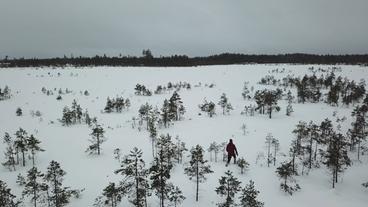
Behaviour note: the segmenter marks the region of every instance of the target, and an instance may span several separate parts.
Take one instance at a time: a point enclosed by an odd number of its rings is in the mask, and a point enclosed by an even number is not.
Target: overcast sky
[[[109,55],[140,55],[143,49],[151,49],[154,55],[186,54],[190,56],[203,56],[227,52],[266,54],[302,52],[323,54],[368,53],[368,0],[0,0],[0,59],[6,55],[13,57],[50,57],[67,55],[82,56],[100,55],[105,53]]]

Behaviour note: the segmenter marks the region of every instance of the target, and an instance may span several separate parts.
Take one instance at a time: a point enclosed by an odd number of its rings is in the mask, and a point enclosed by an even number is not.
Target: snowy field
[[[198,144],[207,150],[211,142],[227,142],[231,137],[239,150],[239,156],[245,158],[250,164],[249,170],[242,176],[239,167],[231,163],[227,168],[222,160],[209,162],[215,173],[209,175],[207,182],[200,184],[199,202],[195,202],[195,185],[184,173],[184,166],[189,160],[187,151],[183,163],[175,166],[172,173],[171,182],[180,187],[186,198],[181,206],[214,206],[223,199],[216,194],[215,189],[219,184],[218,180],[227,170],[231,170],[242,183],[243,188],[252,179],[255,183],[255,187],[260,191],[259,198],[266,206],[277,207],[313,206],[330,207],[365,207],[368,202],[368,189],[362,187],[362,183],[368,181],[368,162],[367,155],[362,156],[361,162],[357,162],[355,154],[350,155],[354,164],[341,176],[336,188],[332,190],[330,172],[323,166],[318,169],[314,169],[307,175],[295,177],[302,189],[291,197],[280,190],[280,181],[275,172],[278,165],[267,167],[265,159],[256,163],[258,153],[266,153],[265,138],[269,132],[280,141],[281,153],[287,154],[293,137],[292,131],[299,121],[312,121],[319,123],[326,118],[335,121],[334,112],[340,117],[346,116],[347,120],[342,124],[342,130],[346,132],[352,121],[351,114],[353,107],[340,106],[334,107],[322,102],[318,103],[293,103],[294,113],[290,116],[285,116],[286,100],[279,100],[281,111],[273,114],[272,119],[257,113],[253,116],[240,115],[242,109],[254,101],[243,99],[241,95],[244,82],[249,81],[249,87],[254,86],[254,90],[276,87],[256,84],[264,75],[273,75],[280,79],[288,75],[302,76],[306,74],[312,74],[308,69],[312,65],[233,65],[229,66],[210,66],[183,68],[148,68],[142,67],[110,68],[101,67],[93,68],[37,69],[33,68],[0,69],[0,88],[8,85],[12,92],[11,99],[0,101],[0,136],[7,132],[12,136],[21,127],[41,140],[41,146],[47,151],[38,153],[35,165],[44,173],[51,160],[58,161],[66,172],[64,186],[85,190],[80,199],[72,199],[68,206],[82,207],[92,206],[96,197],[100,195],[109,182],[118,182],[123,176],[114,174],[115,170],[119,168],[119,163],[114,157],[114,149],[120,148],[125,156],[134,146],[142,149],[147,168],[152,160],[151,144],[147,130],[132,129],[132,117],[138,117],[138,110],[141,105],[148,103],[161,109],[164,99],[170,98],[173,90],[160,95],[138,96],[133,93],[137,82],[154,91],[157,85],[165,85],[169,82],[188,82],[193,87],[189,90],[182,89],[178,92],[186,109],[184,120],[176,122],[168,128],[158,128],[158,134],[170,134],[174,138],[178,135],[189,149]],[[89,143],[91,128],[83,124],[66,127],[59,122],[64,106],[71,106],[74,98],[83,109],[88,109],[89,114],[96,117],[105,129],[107,141],[103,143],[101,156],[89,155],[85,151]],[[216,115],[211,118],[205,114],[199,115],[200,111],[198,105],[203,103],[204,98],[217,104],[222,93],[226,93],[234,109],[229,115],[223,115],[218,105]],[[20,172],[23,176],[32,166],[32,162],[28,161],[26,167],[16,166],[17,170],[12,172],[0,165],[0,179],[6,182],[14,194],[20,197],[23,187],[18,186],[15,181]],[[107,97],[113,98],[118,95],[131,100],[131,108],[120,113],[103,113]],[[363,78],[368,82],[368,68],[357,66],[339,66],[342,70],[334,73],[358,82]],[[64,89],[68,88],[73,93],[62,95],[62,100],[56,100],[58,88]],[[159,199],[153,194],[148,201],[149,206],[159,206]],[[54,95],[48,96],[41,91],[42,87],[53,91]],[[285,68],[285,73],[270,73],[277,68]],[[41,111],[42,117],[31,116],[31,111]],[[5,144],[0,143],[1,162],[5,149]],[[16,116],[16,110],[19,106],[23,111],[23,116]],[[125,197],[119,206],[131,206]],[[244,135],[241,126],[246,123],[248,133]],[[211,156],[206,151],[205,158],[209,160]],[[87,97],[82,93],[86,90],[90,93]],[[327,69],[331,66],[313,66]],[[287,158],[279,156],[279,162]],[[204,85],[215,84],[212,88]],[[26,206],[32,206],[27,200]],[[291,91],[296,95],[296,88]],[[327,73],[319,72],[317,76]]]

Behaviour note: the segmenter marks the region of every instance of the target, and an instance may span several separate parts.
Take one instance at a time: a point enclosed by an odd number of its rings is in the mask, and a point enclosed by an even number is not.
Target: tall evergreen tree
[[[273,163],[275,167],[276,164],[277,154],[280,149],[280,147],[279,140],[275,138],[273,138],[271,142],[271,143],[273,150],[273,155],[274,153],[273,158]]]
[[[345,137],[340,133],[339,134],[333,133],[330,141],[328,144],[326,152],[322,152],[324,159],[323,164],[325,164],[330,171],[332,175],[332,185],[333,189],[338,181],[338,177],[339,173],[342,173],[347,167],[351,165],[351,162],[349,156],[348,158],[347,149],[348,143]]]
[[[327,95],[327,100],[326,100],[328,104],[335,106],[338,106],[339,97],[340,87],[338,85],[335,85],[331,86],[330,90]]]
[[[53,206],[58,207],[64,206],[69,203],[69,200],[72,194],[71,195],[70,191],[68,187],[63,187],[62,183],[63,181],[63,177],[65,176],[66,172],[62,169],[61,168],[59,163],[55,161],[51,161],[49,166],[47,167],[47,171],[45,174],[43,179],[47,182],[51,189],[49,196],[49,200],[52,204]]]
[[[35,156],[37,152],[41,152],[46,151],[39,146],[39,144],[42,142],[40,141],[32,135],[30,135],[27,139],[27,146],[31,153],[33,166],[35,165]]]
[[[27,150],[28,152],[27,143],[27,133],[24,129],[20,128],[19,129],[15,134],[16,136],[16,141],[15,139],[14,144],[16,151],[17,159],[17,163],[19,163],[19,151],[22,155],[22,165],[25,166],[26,161],[25,157]]]
[[[13,143],[12,137],[10,137],[9,133],[6,132],[3,138],[3,143],[7,145],[4,155],[5,155],[5,162],[4,162],[1,164],[9,168],[9,170],[12,170],[12,168],[15,172],[16,168],[15,169],[16,162],[15,158],[16,152],[13,146],[14,146],[14,141]]]
[[[287,99],[286,97],[288,104],[286,108],[286,115],[289,116],[290,116],[292,112],[294,112],[292,105],[294,99],[294,95],[293,97],[292,94],[290,90],[289,90],[287,94]]]
[[[172,113],[170,113],[170,109],[169,102],[167,99],[165,99],[161,110],[161,118],[165,127],[165,129],[169,125],[173,118]]]
[[[165,207],[165,200],[168,200],[169,192],[173,189],[170,186],[168,181],[170,177],[170,173],[173,165],[171,158],[173,157],[174,153],[173,144],[169,135],[166,136],[162,135],[157,141],[157,155],[154,159],[152,164],[149,170],[150,171],[151,187],[159,198],[160,200],[160,207]]]
[[[88,152],[91,154],[98,153],[96,154],[100,155],[101,148],[101,144],[106,141],[106,138],[104,136],[105,131],[104,130],[101,126],[97,124],[92,130],[90,142],[93,143],[87,148],[86,152]]]
[[[180,97],[178,93],[175,91],[169,100],[169,113],[171,113],[174,120],[176,121],[180,120],[185,111],[185,108],[183,106],[183,102],[182,102]]]
[[[24,189],[22,193],[23,196],[31,197],[31,201],[33,202],[33,206],[36,207],[37,207],[37,203],[38,203],[42,196],[42,194],[45,188],[45,184],[39,181],[41,180],[44,175],[35,167],[33,167],[28,171],[27,176],[26,183]]]
[[[115,171],[116,174],[120,174],[124,176],[124,180],[123,187],[127,192],[130,196],[131,200],[129,201],[135,206],[142,207],[146,206],[146,198],[148,194],[149,185],[147,180],[148,172],[145,168],[145,164],[142,158],[142,151],[135,147],[131,150],[129,155],[125,156],[124,160],[121,163],[121,167]]]
[[[146,123],[146,128],[148,131],[149,126],[149,122],[151,117],[152,109],[153,109],[152,106],[147,103],[146,102],[143,106],[142,104],[138,111],[141,122],[145,121]]]
[[[152,121],[150,121],[149,124],[149,131],[150,135],[149,135],[152,146],[151,145],[152,149],[152,156],[155,157],[155,143],[157,139],[157,130],[155,126],[155,123]]]
[[[199,183],[205,182],[206,178],[206,174],[213,173],[212,169],[211,171],[210,165],[207,165],[208,160],[204,160],[203,155],[203,149],[200,145],[196,145],[196,147],[191,149],[191,156],[190,154],[191,159],[189,163],[189,166],[184,169],[185,174],[188,175],[190,180],[195,180],[196,184],[196,201],[198,201],[198,197]]]
[[[361,143],[365,140],[368,135],[368,131],[366,130],[368,125],[366,117],[366,115],[368,111],[368,105],[361,105],[363,106],[358,106],[353,110],[352,115],[355,119],[352,123],[352,128],[348,130],[351,139],[350,141],[351,149],[353,149],[356,145],[357,149],[357,159],[360,160],[361,147]]]

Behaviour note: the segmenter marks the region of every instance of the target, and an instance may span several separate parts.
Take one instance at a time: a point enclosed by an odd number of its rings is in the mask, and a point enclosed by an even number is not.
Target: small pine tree
[[[237,160],[237,164],[240,168],[241,170],[241,174],[244,174],[244,171],[248,169],[249,165],[249,164],[243,157]]]
[[[186,146],[185,142],[181,141],[179,137],[180,136],[176,136],[175,141],[176,139],[176,145],[175,149],[176,159],[179,164],[182,163],[183,156],[186,150],[187,151],[189,150],[186,147]]]
[[[0,181],[0,206],[5,207],[13,207],[20,206],[18,205],[22,202],[15,200],[16,196],[11,193],[11,189],[7,187],[7,184],[1,180]]]
[[[247,130],[247,125],[245,123],[241,126],[242,132],[243,130],[243,135],[246,135],[248,133]]]
[[[86,110],[84,114],[85,125],[86,123],[89,127],[90,126],[92,125],[92,120],[88,112],[88,110]]]
[[[249,92],[248,86],[249,82],[244,82],[244,84],[242,94],[243,99],[245,100],[250,98],[250,94],[249,96],[250,90]]]
[[[101,148],[101,144],[106,141],[105,137],[104,136],[105,131],[104,130],[101,126],[97,124],[92,130],[90,142],[93,143],[87,148],[86,152],[90,152],[88,153],[93,154],[98,153],[96,154],[100,155]]]
[[[273,148],[274,153],[273,158],[273,163],[275,167],[276,164],[277,154],[280,149],[280,147],[279,140],[275,138],[273,138],[271,144]]]
[[[113,109],[114,105],[113,107],[113,103],[109,97],[107,99],[106,105],[104,109],[105,112],[107,113],[111,113]]]
[[[24,176],[23,176],[19,173],[17,176],[17,178],[16,183],[20,186],[22,186],[26,184],[26,182]]]
[[[272,142],[274,138],[272,134],[270,133],[268,133],[266,137],[266,142],[265,140],[267,151],[267,164],[268,168],[271,162],[272,162],[271,158],[272,154],[271,155]]]
[[[127,97],[125,100],[125,105],[126,109],[129,109],[131,105],[131,103],[129,99]]]
[[[245,207],[263,207],[264,205],[264,203],[257,200],[257,197],[259,193],[259,191],[255,189],[254,185],[254,181],[250,180],[248,184],[242,189],[242,193],[240,197],[240,206]]]
[[[71,111],[70,110],[66,105],[63,110],[63,115],[61,120],[60,121],[62,124],[68,126],[73,124],[73,112]]]
[[[120,148],[116,148],[115,150],[114,148],[114,159],[118,160],[119,164],[121,161],[121,149]]]
[[[199,107],[201,111],[205,112],[211,117],[216,114],[215,111],[216,106],[215,103],[214,103],[211,101],[209,102],[205,99],[203,104],[200,104]]]
[[[155,126],[155,123],[152,121],[150,121],[149,124],[149,131],[150,135],[149,136],[151,141],[152,147],[152,156],[155,157],[155,153],[154,148],[155,150],[155,143],[157,139],[157,130]]]
[[[198,201],[198,197],[199,183],[203,183],[206,179],[205,175],[214,172],[210,169],[210,165],[205,164],[209,161],[203,159],[203,152],[204,152],[203,148],[199,145],[195,146],[197,147],[191,149],[191,156],[190,154],[191,159],[189,163],[189,166],[184,169],[185,174],[188,175],[190,180],[194,179],[196,183],[196,201]]]
[[[212,142],[209,147],[208,150],[208,151],[210,154],[210,160],[212,163],[213,158],[212,160],[213,155],[212,157],[213,151],[215,154],[215,162],[217,162],[217,156],[218,146],[217,142]]]
[[[18,116],[22,116],[23,112],[22,114],[22,109],[18,107],[16,110],[16,115]]]
[[[286,115],[288,116],[292,115],[290,114],[294,112],[293,108],[291,104],[288,104],[286,108]]]
[[[231,171],[227,171],[226,173],[225,171],[225,176],[222,176],[219,180],[219,184],[221,185],[215,189],[216,193],[220,195],[222,197],[226,197],[226,198],[225,202],[216,204],[221,207],[226,207],[235,206],[234,198],[235,196],[241,189],[240,185],[241,183],[238,179],[233,176]]]
[[[185,196],[183,196],[182,192],[179,188],[179,187],[171,185],[170,184],[170,188],[168,198],[169,202],[175,207],[176,207],[182,203],[183,201],[184,199],[185,201]]]
[[[114,183],[110,183],[103,189],[102,196],[97,197],[93,206],[98,207],[102,207],[106,206],[117,207],[117,206],[121,201],[123,196],[126,192],[125,191],[122,187],[117,185]]]
[[[13,147],[12,146],[8,146],[6,149],[5,153],[4,153],[6,161],[1,164],[4,166],[8,167],[8,168],[10,171],[13,170],[15,171],[16,170],[15,165],[16,165],[16,161],[14,157],[14,156],[16,153]]]
[[[296,183],[296,181],[293,176],[294,174],[294,170],[291,162],[285,162],[281,164],[281,166],[277,168],[276,172],[277,174],[283,181],[280,185],[280,188],[285,192],[291,195],[295,192],[299,190],[300,190],[300,186]]]
[[[224,92],[220,98],[220,102],[219,100],[218,105],[220,105],[223,110],[223,112],[224,116],[226,112],[227,113],[229,114],[231,109],[232,111],[233,109],[233,108],[231,104],[229,103],[228,98],[227,98],[225,93]]]

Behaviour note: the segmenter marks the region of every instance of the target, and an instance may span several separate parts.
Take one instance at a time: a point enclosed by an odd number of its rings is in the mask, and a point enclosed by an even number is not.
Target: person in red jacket
[[[236,146],[233,144],[233,140],[231,139],[230,138],[229,142],[226,147],[226,150],[228,154],[228,160],[226,166],[228,165],[232,157],[234,157],[234,165],[236,162],[236,157],[238,154]]]

